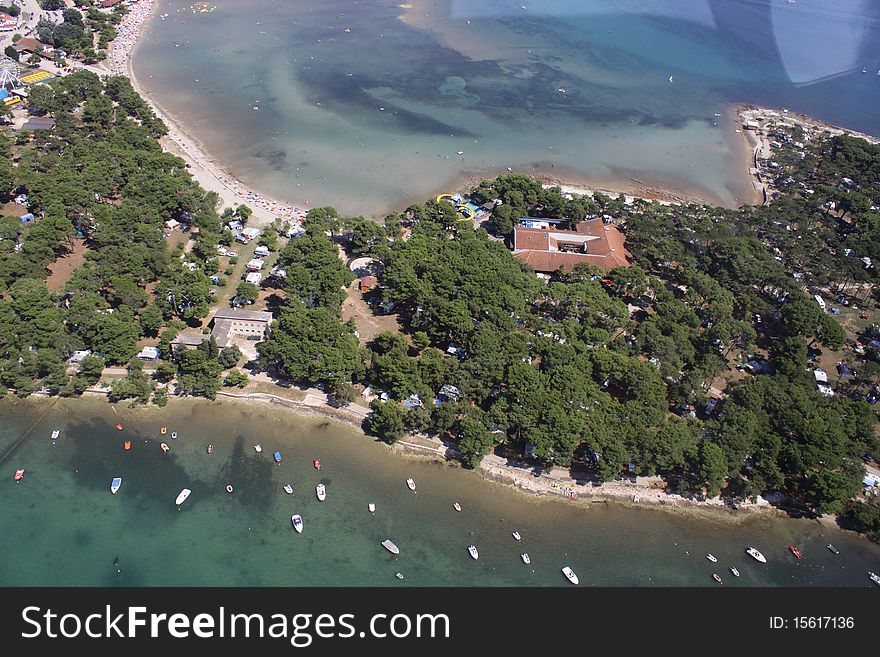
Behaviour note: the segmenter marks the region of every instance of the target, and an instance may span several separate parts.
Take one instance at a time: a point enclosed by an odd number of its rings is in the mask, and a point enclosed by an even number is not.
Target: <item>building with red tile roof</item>
[[[538,273],[554,273],[563,268],[570,271],[579,264],[584,263],[596,265],[605,272],[617,267],[629,265],[628,259],[630,255],[624,245],[625,239],[622,233],[612,226],[606,224],[600,219],[578,222],[575,230],[562,230],[549,223],[546,227],[528,227],[520,225],[514,228],[513,245],[513,255],[522,262],[529,265]]]

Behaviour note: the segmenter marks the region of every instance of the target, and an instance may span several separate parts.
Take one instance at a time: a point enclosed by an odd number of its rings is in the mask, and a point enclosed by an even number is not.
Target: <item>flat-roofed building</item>
[[[259,341],[265,339],[268,335],[273,317],[271,312],[245,310],[234,308],[219,310],[214,316],[212,334],[218,346],[222,348],[229,345],[233,337],[240,336]]]

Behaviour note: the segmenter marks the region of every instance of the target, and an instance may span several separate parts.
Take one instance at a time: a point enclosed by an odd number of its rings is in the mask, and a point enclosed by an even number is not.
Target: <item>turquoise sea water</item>
[[[436,462],[407,459],[388,453],[388,448],[335,421],[299,416],[269,407],[175,401],[165,410],[132,409],[100,400],[22,401],[0,400],[0,455],[17,446],[0,464],[0,586],[240,586],[569,586],[559,571],[564,564],[574,568],[583,584],[614,586],[716,586],[710,575],[718,571],[727,586],[872,586],[865,572],[880,569],[880,546],[809,520],[755,517],[734,525],[728,518],[601,504],[577,505],[564,500],[538,499],[481,479],[477,474]],[[743,552],[752,544],[767,556],[768,564],[758,564]],[[169,455],[161,454],[159,427],[168,426]],[[390,537],[402,550],[395,559],[379,543]],[[304,533],[296,535],[289,520],[295,512],[304,518]],[[178,510],[174,500],[183,487],[193,492]],[[319,503],[313,488],[325,482],[328,499]],[[110,494],[110,481],[118,475],[124,479],[117,495]],[[796,543],[805,557],[797,561],[786,548]],[[481,558],[472,561],[465,548],[475,543]],[[15,484],[12,477],[19,466],[27,470],[22,482]],[[407,476],[417,481],[417,494],[405,487]],[[836,557],[824,547],[829,541],[842,551]],[[526,550],[532,563],[526,567],[518,555]],[[271,453],[280,449],[283,462],[274,464]],[[53,446],[50,435],[58,427],[62,434]],[[294,485],[293,497],[282,491],[285,483]],[[729,574],[731,564],[740,569],[740,579]],[[378,505],[374,516],[366,509],[370,500]],[[720,560],[713,565],[704,556],[711,552]],[[312,467],[314,457],[322,460],[321,472]],[[122,450],[125,439],[134,441],[131,451]],[[515,529],[523,536],[519,543],[510,535]],[[262,456],[252,449],[262,443]]]
[[[727,111],[733,102],[750,102],[793,109],[852,129],[880,133],[880,37],[877,4],[866,0],[797,0],[534,0],[506,0],[366,1],[242,0],[219,2],[215,13],[193,15],[188,0],[160,0],[159,13],[135,56],[135,70],[142,84],[233,173],[255,189],[298,203],[331,204],[347,213],[380,216],[388,209],[433,196],[467,177],[513,170],[546,173],[567,180],[656,184],[696,193],[735,207],[750,195],[740,136]]]

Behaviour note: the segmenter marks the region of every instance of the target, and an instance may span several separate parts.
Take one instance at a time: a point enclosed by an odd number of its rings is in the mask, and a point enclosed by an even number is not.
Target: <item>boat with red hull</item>
[[[800,552],[796,546],[790,544],[789,548],[793,555],[799,559],[803,558]]]

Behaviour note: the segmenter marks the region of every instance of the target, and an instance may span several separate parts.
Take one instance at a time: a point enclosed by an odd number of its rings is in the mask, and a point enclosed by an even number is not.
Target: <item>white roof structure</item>
[[[247,269],[251,271],[258,271],[263,268],[264,264],[265,264],[263,260],[259,259],[251,259],[247,264]]]
[[[814,377],[817,382],[827,383],[828,379],[827,374],[824,370],[820,368],[816,368],[814,371]]]
[[[259,285],[262,279],[262,274],[258,272],[249,272],[245,278],[246,282],[251,283],[255,285]]]
[[[74,351],[68,360],[72,364],[77,364],[81,362],[85,357],[92,354],[92,350],[81,350],[79,351]]]
[[[145,359],[153,360],[158,359],[160,355],[160,351],[158,347],[145,346],[137,355],[138,358]]]

